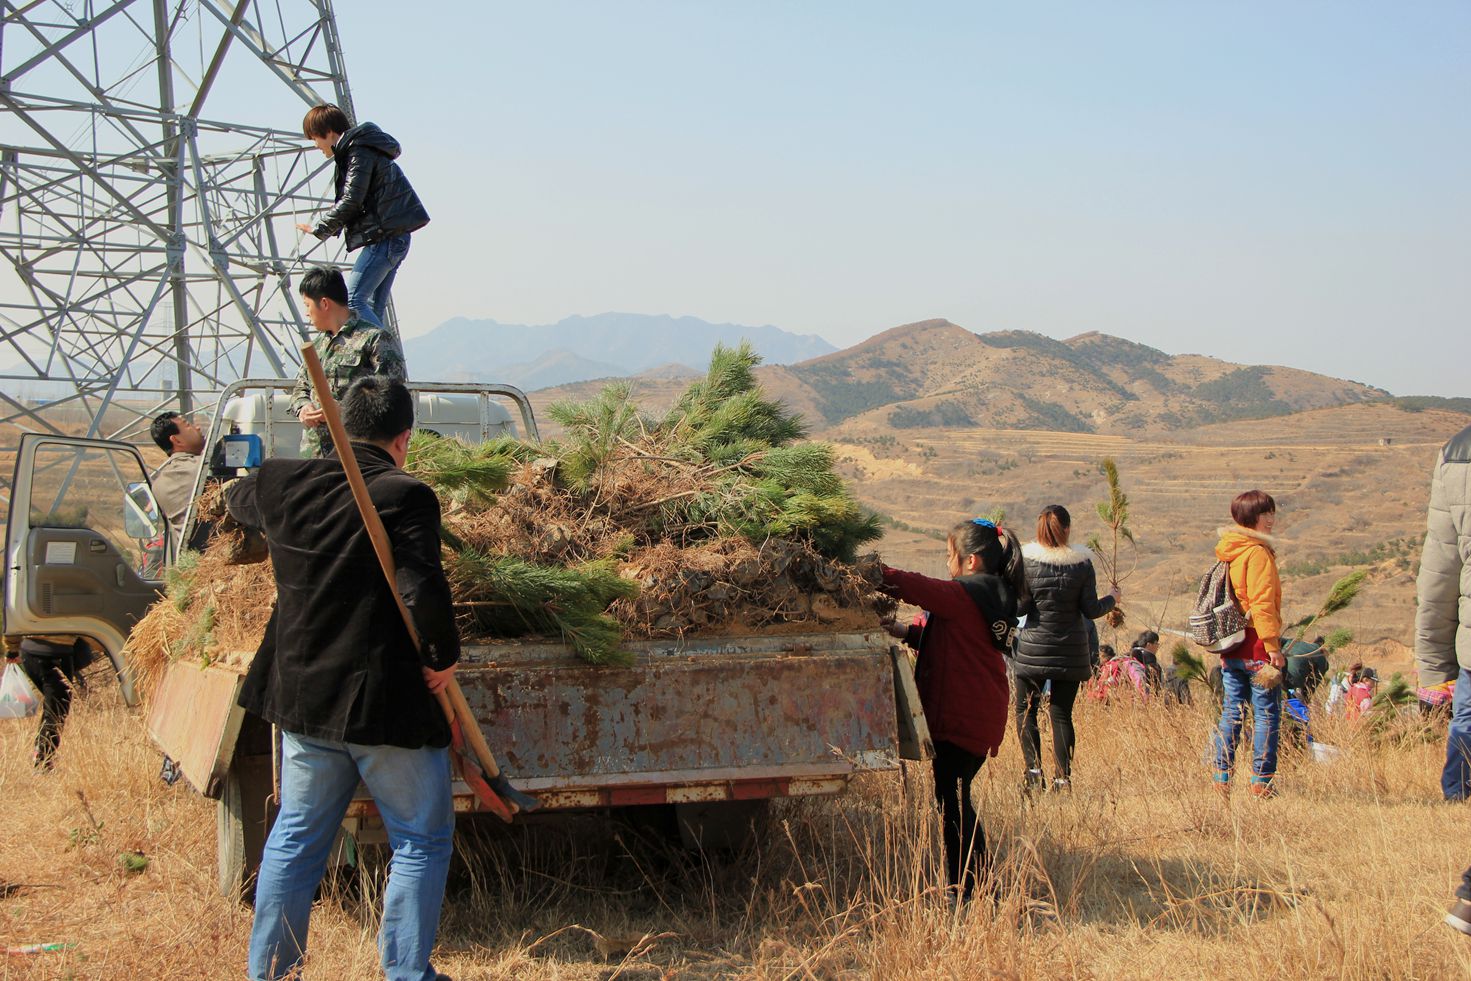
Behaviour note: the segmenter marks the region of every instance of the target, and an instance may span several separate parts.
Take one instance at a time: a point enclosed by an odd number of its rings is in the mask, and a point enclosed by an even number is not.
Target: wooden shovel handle
[[[314,347],[308,344],[301,347],[302,357],[331,437],[378,560],[400,614],[416,651],[422,650],[421,639],[397,586],[396,569],[388,536],[370,496],[342,421],[340,412]],[[492,779],[500,775],[499,767],[456,680],[452,675],[445,689],[436,696],[448,720],[452,722],[458,717],[462,731],[486,777]]]

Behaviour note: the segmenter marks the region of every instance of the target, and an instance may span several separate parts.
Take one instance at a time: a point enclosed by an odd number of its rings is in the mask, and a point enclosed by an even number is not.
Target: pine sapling
[[[1111,458],[1106,458],[1098,465],[1105,478],[1109,497],[1096,505],[1098,516],[1109,530],[1110,540],[1104,543],[1096,535],[1089,538],[1088,545],[1098,557],[1111,588],[1116,590],[1133,571],[1133,565],[1126,573],[1120,569],[1120,545],[1125,542],[1134,552],[1134,565],[1137,565],[1137,544],[1132,530],[1128,527],[1129,503],[1127,496],[1121,489],[1116,462]],[[1106,622],[1115,629],[1122,627],[1126,618],[1121,606],[1116,605],[1107,616]]]
[[[1171,661],[1176,670],[1176,676],[1187,681],[1200,681],[1204,683],[1207,679],[1207,671],[1203,659],[1193,654],[1186,643],[1182,642],[1176,643],[1171,652]]]

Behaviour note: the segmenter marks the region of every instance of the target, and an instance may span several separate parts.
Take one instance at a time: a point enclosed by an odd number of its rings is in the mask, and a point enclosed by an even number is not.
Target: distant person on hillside
[[[913,624],[885,623],[885,630],[917,650],[916,684],[934,743],[934,791],[942,819],[948,885],[965,900],[971,899],[977,875],[984,876],[990,866],[984,831],[971,801],[971,783],[986,758],[996,754],[1004,738],[1008,686],[1003,655],[1016,625],[1017,596],[1023,587],[1021,554],[1012,538],[988,519],[977,518],[954,527],[947,538],[947,567],[952,579],[943,580],[883,567],[884,588],[890,594],[925,611]]]
[[[1160,693],[1164,683],[1163,671],[1157,656],[1159,648],[1159,635],[1154,630],[1143,630],[1135,640],[1131,649],[1131,656],[1144,666],[1148,685],[1152,693]]]
[[[310,109],[303,120],[303,133],[324,155],[335,160],[335,205],[312,224],[301,223],[296,227],[323,240],[345,231],[347,251],[358,253],[348,280],[348,305],[360,317],[378,327],[384,327],[390,293],[397,271],[409,251],[411,234],[429,223],[430,218],[411,185],[395,161],[401,154],[400,144],[370,121],[353,126],[340,108],[326,103]]]
[[[1342,711],[1350,686],[1357,677],[1363,666],[1361,661],[1354,661],[1347,670],[1338,672],[1330,681],[1328,693],[1325,700],[1325,713],[1330,716],[1337,714]]]
[[[1130,655],[1117,656],[1110,650],[1107,658],[1102,662],[1099,673],[1092,683],[1089,692],[1091,698],[1106,703],[1111,701],[1116,693],[1143,701],[1148,699],[1149,693],[1144,665]]]
[[[1378,687],[1377,673],[1371,668],[1361,668],[1351,674],[1349,686],[1345,696],[1346,710],[1346,717],[1351,720],[1356,720],[1369,713],[1372,707],[1373,699]]]
[[[1193,705],[1193,696],[1189,678],[1181,674],[1180,669],[1172,663],[1164,671],[1164,690],[1168,698],[1180,705]]]
[[[1268,663],[1282,671],[1287,663],[1281,649],[1281,589],[1272,534],[1277,515],[1274,498],[1261,490],[1250,490],[1235,497],[1230,508],[1234,526],[1221,529],[1215,552],[1217,560],[1229,563],[1230,585],[1248,620],[1244,639],[1236,648],[1221,655],[1223,706],[1219,726],[1212,740],[1216,782],[1223,792],[1228,791],[1246,713],[1249,707],[1253,717],[1253,753],[1251,791],[1258,799],[1274,796],[1282,706],[1282,691],[1280,683],[1268,688],[1253,683],[1253,679]]]
[[[1061,504],[1044,507],[1037,521],[1037,540],[1023,546],[1027,589],[1020,610],[1028,618],[1018,637],[1014,668],[1016,684],[1013,711],[1026,767],[1024,789],[1028,794],[1045,788],[1038,721],[1045,685],[1052,733],[1055,768],[1053,790],[1069,789],[1076,739],[1073,724],[1073,707],[1080,685],[1090,679],[1090,649],[1084,619],[1093,620],[1106,615],[1121,598],[1117,588],[1101,599],[1097,594],[1096,574],[1089,553],[1069,546],[1070,514]]]

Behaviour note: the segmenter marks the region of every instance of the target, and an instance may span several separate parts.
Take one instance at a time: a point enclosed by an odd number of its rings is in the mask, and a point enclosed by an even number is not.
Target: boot
[[[1041,769],[1030,769],[1025,772],[1023,791],[1024,796],[1030,797],[1045,791],[1045,781]]]

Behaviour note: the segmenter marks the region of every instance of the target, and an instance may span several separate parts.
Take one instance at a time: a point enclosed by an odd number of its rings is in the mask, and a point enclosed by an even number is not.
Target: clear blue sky
[[[531,324],[611,310],[680,314],[818,333],[841,347],[899,323],[944,316],[972,330],[1029,329],[1060,337],[1101,329],[1164,349],[1304,367],[1409,393],[1471,395],[1471,3],[963,3],[747,2],[423,3],[353,0],[335,5],[359,117],[377,122],[405,144],[403,164],[435,219],[416,239],[395,291],[407,334],[421,333],[455,314]]]

